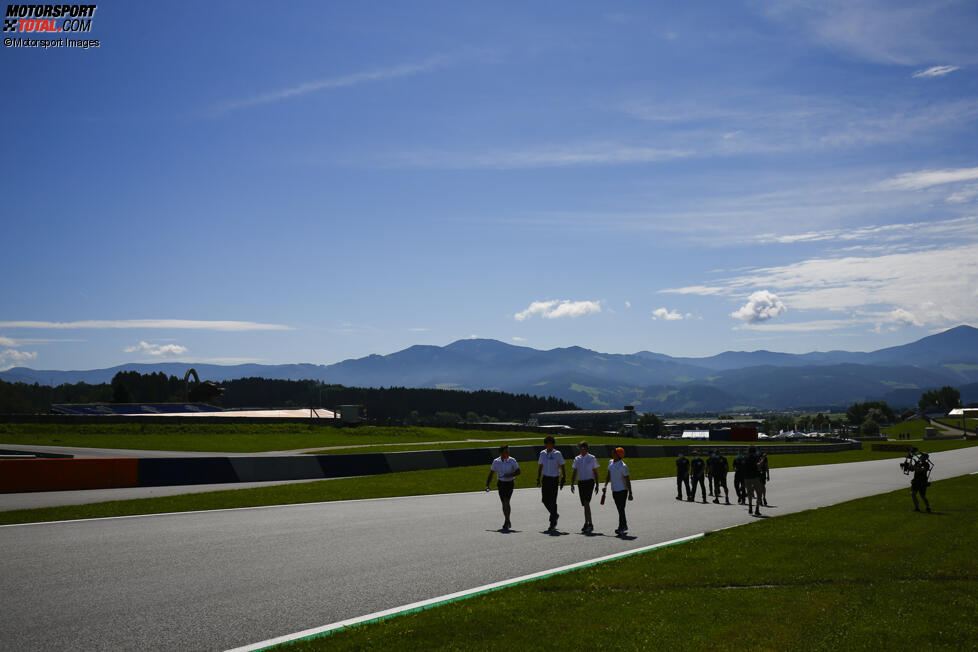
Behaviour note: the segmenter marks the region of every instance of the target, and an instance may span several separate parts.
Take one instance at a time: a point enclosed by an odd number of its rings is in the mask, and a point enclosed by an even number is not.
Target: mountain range
[[[852,403],[868,400],[885,400],[895,407],[915,406],[922,391],[950,384],[961,390],[965,402],[978,400],[978,329],[964,325],[906,344],[870,352],[833,351],[792,354],[767,351],[730,351],[703,358],[675,357],[649,351],[626,354],[606,354],[579,347],[540,350],[487,339],[463,339],[442,347],[417,345],[388,355],[372,355],[328,365],[299,364],[281,365],[248,364],[227,366],[185,363],[128,364],[107,369],[83,371],[41,371],[20,367],[0,372],[3,381],[46,384],[109,382],[118,371],[161,372],[181,377],[192,365],[202,378],[218,382],[243,377],[310,379],[336,384],[370,387],[395,386],[474,390],[485,389],[559,397],[576,403],[583,408],[619,408],[625,404],[656,413],[774,410],[797,408],[844,408]]]

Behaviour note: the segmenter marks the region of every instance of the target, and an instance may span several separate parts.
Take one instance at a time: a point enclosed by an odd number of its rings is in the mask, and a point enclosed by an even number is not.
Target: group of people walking
[[[684,500],[683,492],[685,488],[685,499],[689,502],[695,502],[698,488],[702,493],[702,503],[707,503],[707,480],[709,485],[709,495],[713,497],[713,503],[720,503],[721,488],[726,505],[730,504],[727,478],[730,468],[727,458],[714,448],[704,460],[698,450],[694,450],[690,459],[681,451],[676,460],[677,500]],[[743,450],[739,451],[732,464],[734,472],[734,488],[739,504],[747,504],[749,513],[760,516],[760,505],[767,506],[766,491],[766,484],[770,477],[767,453],[758,453],[755,446],[751,445],[746,456]]]
[[[601,492],[601,504],[605,503],[609,484],[620,521],[615,533],[620,536],[627,535],[626,503],[634,499],[627,465],[624,461],[625,451],[621,446],[612,450],[612,457],[607,466],[603,488],[599,488],[599,461],[590,453],[587,441],[578,443],[578,454],[572,462],[571,493],[577,493],[584,512],[583,533],[594,532],[591,498]],[[698,489],[702,494],[702,503],[707,503],[707,480],[713,503],[719,504],[722,490],[725,503],[730,504],[727,477],[731,464],[716,448],[704,459],[696,449],[688,459],[681,451],[676,460],[677,500],[686,500],[694,503]],[[766,485],[770,477],[767,454],[758,452],[752,444],[746,454],[742,449],[733,460],[734,490],[739,504],[747,504],[749,514],[760,515],[760,506],[767,506]],[[539,453],[536,484],[541,490],[541,500],[549,514],[548,534],[556,531],[559,517],[557,499],[558,493],[565,485],[566,475],[564,455],[555,446],[555,439],[548,435],[544,440],[545,448]],[[512,529],[510,502],[517,476],[521,474],[519,464],[509,453],[509,447],[504,445],[499,448],[500,455],[492,462],[484,490],[489,491],[493,475],[497,476],[497,487],[504,517],[502,531]]]
[[[541,499],[549,514],[548,533],[556,532],[559,515],[557,509],[557,493],[565,484],[565,461],[563,455],[555,446],[555,439],[548,435],[544,440],[545,448],[539,453],[536,485],[541,488]],[[585,520],[581,533],[591,533],[594,529],[591,506],[592,496],[599,494],[599,464],[595,456],[590,453],[588,443],[582,440],[578,445],[579,454],[572,461],[571,493],[575,493],[575,484],[584,513]],[[608,464],[600,503],[605,504],[609,483],[612,491],[612,497],[619,516],[619,523],[615,533],[623,537],[627,535],[628,527],[625,511],[626,502],[634,499],[627,465],[624,461],[625,450],[619,446],[612,451],[612,458]],[[500,446],[500,456],[493,461],[486,482],[485,491],[489,491],[493,474],[498,475],[497,486],[504,516],[503,531],[512,528],[510,502],[516,477],[521,473],[518,463],[509,454],[508,445]]]
[[[766,486],[770,478],[768,456],[752,445],[745,451],[741,449],[731,463],[716,449],[712,449],[705,458],[695,449],[688,459],[683,451],[679,453],[675,462],[676,468],[677,500],[695,501],[698,490],[702,495],[702,502],[707,503],[707,485],[714,504],[719,504],[722,491],[725,504],[730,505],[727,477],[732,465],[734,474],[733,485],[738,504],[747,504],[749,513],[760,517],[760,506],[768,506]],[[579,453],[572,462],[571,493],[577,491],[584,513],[583,533],[594,532],[591,505],[592,497],[601,492],[600,503],[604,505],[610,483],[614,503],[618,511],[619,523],[615,533],[621,536],[627,535],[626,503],[634,499],[627,465],[624,461],[625,451],[621,446],[614,449],[607,467],[603,489],[599,487],[599,464],[585,440],[578,444]],[[556,531],[559,514],[557,508],[558,492],[565,486],[565,461],[552,436],[544,438],[545,448],[539,453],[536,485],[541,488],[541,499],[549,514],[548,534]],[[498,475],[497,486],[504,516],[503,531],[512,529],[510,500],[513,493],[516,478],[521,472],[518,462],[509,455],[509,447],[505,444],[499,448],[500,456],[493,460],[484,490],[489,491],[493,476]],[[925,452],[913,462],[911,492],[915,510],[919,511],[918,495],[923,499],[927,512],[932,511],[926,495],[932,463]]]

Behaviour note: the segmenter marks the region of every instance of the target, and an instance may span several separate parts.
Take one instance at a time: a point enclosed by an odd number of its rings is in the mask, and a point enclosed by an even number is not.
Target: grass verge
[[[961,418],[946,418],[942,419],[936,419],[937,422],[960,430],[962,423]],[[974,434],[978,425],[978,419],[970,418],[965,419],[965,428],[969,434]]]
[[[453,441],[475,439],[494,441],[520,437],[540,437],[535,433],[467,430],[451,428],[365,426],[354,428],[298,424],[13,424],[0,424],[0,442],[9,446],[34,445],[150,450],[232,452],[242,453],[353,445]]]
[[[913,419],[913,420],[901,422],[891,426],[882,429],[882,433],[891,439],[898,439],[902,436],[906,436],[912,439],[923,439],[925,435],[925,429],[931,425],[926,420],[920,419]]]
[[[978,533],[978,476],[964,476],[934,483],[929,493],[936,513],[915,514],[905,490],[771,519],[711,534],[700,540],[509,588],[461,601],[277,648],[286,651],[388,649],[466,650],[552,649],[563,645],[623,649],[740,649],[763,650],[917,649],[958,649],[978,640],[978,621],[972,617],[978,606],[978,566],[971,545]],[[544,619],[552,619],[544,637],[535,626]]]
[[[32,445],[153,450],[242,453],[305,449],[324,454],[340,454],[352,452],[373,452],[424,449],[476,447],[493,446],[503,442],[518,444],[542,442],[543,434],[525,431],[494,431],[452,428],[363,426],[355,428],[342,428],[330,425],[229,423],[183,424],[139,423],[69,424],[0,423],[0,443],[11,447]],[[688,445],[688,441],[595,436],[586,438],[593,444],[667,445],[672,446]],[[553,433],[559,444],[576,444],[582,436]],[[355,446],[363,449],[328,449],[335,446]],[[697,442],[705,449],[710,442]],[[776,444],[762,441],[759,445]]]

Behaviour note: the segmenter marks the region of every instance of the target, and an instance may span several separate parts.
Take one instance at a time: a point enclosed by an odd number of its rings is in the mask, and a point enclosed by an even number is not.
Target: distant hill
[[[668,412],[701,412],[755,409],[767,410],[821,406],[847,406],[854,402],[887,398],[894,406],[915,405],[921,391],[946,385],[961,386],[978,382],[978,328],[960,326],[907,344],[866,353],[839,351],[792,354],[767,351],[729,352],[702,358],[683,358],[647,351],[630,354],[606,354],[579,347],[539,350],[486,339],[459,340],[446,346],[415,346],[387,355],[373,355],[329,365],[218,365],[177,363],[133,364],[92,371],[37,371],[20,367],[0,373],[4,381],[48,384],[109,382],[117,371],[162,372],[180,377],[193,365],[203,379],[221,381],[245,377],[309,380],[363,387],[399,386],[475,390],[482,389],[560,397],[586,408],[618,408],[629,403],[641,411]]]

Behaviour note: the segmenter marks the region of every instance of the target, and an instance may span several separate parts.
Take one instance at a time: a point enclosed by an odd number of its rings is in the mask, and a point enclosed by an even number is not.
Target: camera
[[[899,465],[905,476],[909,475],[915,471],[918,464],[922,464],[927,470],[927,475],[929,480],[930,473],[934,465],[929,459],[929,455],[925,452],[921,452],[915,448],[911,448],[908,452],[905,458]]]
[[[904,460],[899,465],[904,474],[905,475],[909,475],[913,470],[919,456],[917,448],[913,447],[908,451]]]

